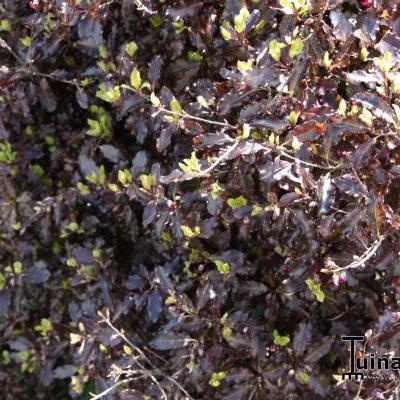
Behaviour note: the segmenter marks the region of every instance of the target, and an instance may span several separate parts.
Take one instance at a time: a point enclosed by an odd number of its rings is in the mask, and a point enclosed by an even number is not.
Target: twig
[[[68,84],[74,86],[78,88],[81,86],[79,83],[68,80],[63,79],[55,76],[54,75],[41,72],[30,69],[23,68],[18,71],[20,71],[33,76],[38,76],[50,79],[61,83]]]
[[[191,400],[194,400],[192,396],[188,393],[184,387],[172,377],[156,369],[156,368],[142,351],[129,340],[124,333],[119,330],[112,324],[108,315],[104,315],[100,310],[98,313],[99,317],[120,337],[128,344],[128,346],[134,350],[141,355],[146,362],[154,369],[153,371],[149,370],[139,361],[135,358],[134,360],[143,373],[155,383],[161,394],[161,399],[168,400],[167,396],[160,384],[157,380],[154,375],[160,376],[170,381],[180,390]],[[112,387],[114,388],[118,386],[123,383],[127,383],[128,379],[123,380],[125,381],[120,381],[119,384]],[[135,378],[129,378],[132,380]],[[90,399],[95,400],[96,398]],[[107,393],[112,389],[108,388],[110,389]]]
[[[330,167],[332,166],[325,166],[312,163],[305,161],[302,160],[298,158],[287,153],[285,149],[283,147],[279,146],[275,148],[278,150],[278,151],[282,156],[292,160],[300,163],[306,166],[317,168],[330,171],[335,170],[340,168],[340,166]]]
[[[172,377],[164,374],[162,374],[162,376],[170,381],[177,386],[188,399],[193,400],[195,399],[186,391],[186,390],[181,384]]]
[[[214,125],[222,126],[227,128],[236,130],[238,128],[237,127],[228,123],[224,122],[217,121],[205,119],[203,118],[194,116],[189,114],[185,112],[179,113],[181,112],[176,112],[168,110],[164,108],[160,108],[159,112],[164,112],[171,115],[189,119]]]
[[[356,171],[353,165],[351,165],[351,168],[353,172],[356,179],[361,187],[364,193],[364,194],[368,196],[369,194],[368,190],[365,185],[361,180]]]
[[[339,319],[347,313],[357,307],[355,306],[353,306],[351,307],[339,314],[334,317],[330,318],[327,318],[327,320],[332,321],[338,320]]]
[[[73,85],[77,87],[81,86],[78,83],[58,78],[50,74],[40,72],[32,70],[23,59],[19,57],[17,53],[15,53],[13,49],[6,43],[4,39],[0,38],[0,47],[2,47],[6,49],[16,60],[20,65],[22,67],[18,69],[17,72],[22,72],[27,74],[40,76],[57,81],[63,83]]]
[[[156,368],[155,367],[147,357],[142,350],[133,344],[126,336],[123,332],[119,330],[111,323],[110,319],[106,316],[100,311],[99,310],[98,314],[102,319],[119,337],[125,341],[127,345],[137,352],[152,368]]]
[[[151,15],[155,14],[158,12],[151,10],[146,6],[139,0],[134,0],[135,3],[138,9],[138,10],[143,11]]]
[[[200,177],[207,176],[222,162],[227,159],[232,152],[237,148],[240,142],[238,141],[237,141],[225,152],[219,157],[217,158],[215,162],[211,164],[208,168],[203,171],[196,176],[194,177]]]
[[[356,260],[344,267],[337,268],[332,270],[326,269],[320,271],[325,272],[332,273],[343,271],[345,270],[357,268],[364,265],[365,263],[375,255],[377,251],[380,247],[382,243],[385,238],[384,236],[381,236]]]
[[[102,312],[98,311],[98,314],[107,325],[119,336],[134,350],[136,351],[154,368],[153,364],[149,361],[145,354],[136,346],[120,331],[116,328],[114,326],[111,322],[108,316],[106,317]],[[139,361],[135,358],[134,360],[138,367],[142,369],[144,374],[156,385],[159,390],[161,394],[161,399],[168,400],[167,396],[164,390],[153,374]]]
[[[18,62],[19,64],[24,65],[25,65],[25,63],[23,59],[19,57],[17,53],[15,53],[13,49],[7,44],[4,39],[0,38],[0,47],[2,47],[6,49]]]
[[[134,380],[137,380],[143,377],[130,377],[132,378],[127,378],[123,380],[117,382],[102,392],[90,398],[92,399],[89,400],[97,400],[105,396],[112,391],[118,387],[122,385],[130,382]]]
[[[272,150],[276,150],[281,156],[297,162],[305,166],[322,169],[322,170],[326,170],[330,171],[335,170],[341,168],[341,166],[339,165],[333,167],[331,166],[326,166],[312,163],[305,161],[302,160],[296,157],[289,154],[284,147],[271,145],[271,147],[269,147],[263,146],[263,148],[270,151]]]

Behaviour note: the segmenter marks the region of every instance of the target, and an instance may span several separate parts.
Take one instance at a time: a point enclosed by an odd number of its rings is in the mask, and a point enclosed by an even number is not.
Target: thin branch
[[[218,165],[228,158],[231,153],[237,148],[240,142],[236,141],[231,147],[229,147],[227,151],[223,153],[220,157],[218,157],[214,163],[213,163],[206,169],[194,177],[205,177],[209,175]]]
[[[109,318],[105,316],[102,312],[99,311],[98,314],[102,319],[119,337],[124,340],[126,344],[139,354],[152,368],[156,368],[155,367],[140,348],[136,346],[128,339],[124,333],[116,328],[111,322]]]
[[[157,380],[154,375],[160,376],[168,380],[174,384],[180,391],[186,395],[189,399],[194,400],[192,396],[188,393],[184,387],[172,377],[156,369],[156,368],[142,351],[129,340],[124,333],[119,330],[112,324],[108,315],[104,315],[102,312],[98,311],[99,317],[121,338],[125,341],[128,346],[134,350],[153,368],[154,368],[154,371],[149,370],[139,361],[135,358],[134,360],[143,373],[155,383],[161,394],[161,399],[168,400],[167,396],[160,384]],[[127,378],[123,381],[120,381],[119,385],[120,384],[127,382]],[[115,389],[118,385],[113,385]]]
[[[276,150],[281,156],[297,162],[305,166],[310,167],[331,171],[334,170],[341,168],[341,166],[339,165],[332,167],[334,166],[326,166],[312,163],[305,161],[302,160],[296,157],[289,154],[284,147],[271,145],[271,147],[269,147],[263,146],[263,148],[270,151],[272,150]]]
[[[137,377],[135,378],[128,378],[121,381],[116,382],[116,383],[108,388],[102,392],[92,397],[91,400],[97,400],[105,396],[112,391],[118,387],[122,385],[130,382],[134,380],[139,379]]]
[[[340,168],[340,166],[336,166],[334,167],[321,165],[308,162],[300,159],[287,153],[285,149],[283,147],[279,146],[280,147],[276,147],[277,150],[282,156],[292,160],[300,163],[306,166],[317,168],[330,171],[335,170]]]
[[[338,268],[332,270],[326,269],[320,270],[323,272],[328,272],[332,273],[339,272],[360,267],[360,266],[364,266],[366,262],[372,258],[376,253],[380,247],[385,238],[384,236],[381,236],[359,257],[354,261],[346,266]]]
[[[16,60],[19,64],[24,65],[25,65],[25,63],[23,59],[19,57],[17,53],[15,53],[13,49],[7,44],[4,39],[0,38],[0,47],[2,47],[6,49]]]
[[[99,311],[98,314],[107,325],[119,336],[134,350],[137,352],[154,368],[153,364],[149,361],[145,354],[126,337],[125,334],[120,331],[116,328],[114,326],[111,322],[108,316],[107,317]],[[153,374],[139,361],[135,357],[134,359],[135,363],[142,369],[144,374],[156,385],[159,390],[161,394],[161,399],[168,400],[167,396],[164,390]]]
[[[186,391],[186,390],[181,384],[172,377],[164,374],[162,374],[162,376],[170,381],[178,387],[181,391],[188,399],[193,400],[195,399]]]
[[[222,126],[227,128],[236,130],[238,128],[237,127],[228,123],[224,122],[217,121],[205,119],[203,118],[194,116],[189,114],[185,112],[179,113],[181,112],[176,112],[168,110],[164,108],[160,108],[159,112],[164,112],[171,115],[189,119],[197,121],[214,125]]]
[[[67,84],[72,85],[76,87],[80,87],[81,85],[78,83],[73,81],[62,79],[50,74],[40,72],[32,71],[31,70],[32,75],[36,75],[44,77],[58,82]]]
[[[102,398],[115,389],[120,386],[135,380],[142,378],[143,377],[130,377],[132,378],[127,378],[117,382],[102,392],[92,397],[91,396],[91,400],[97,400]]]
[[[158,12],[149,9],[149,8],[142,3],[142,1],[138,0],[134,0],[134,2],[136,5],[138,10],[143,11],[151,15],[155,14]]]
[[[18,69],[17,72],[21,72],[34,76],[40,76],[63,83],[73,85],[77,87],[81,86],[76,82],[66,80],[56,77],[53,75],[32,70],[23,59],[19,57],[17,53],[15,53],[13,49],[7,44],[4,39],[0,38],[0,47],[2,47],[6,49],[16,60],[20,65],[22,67]]]

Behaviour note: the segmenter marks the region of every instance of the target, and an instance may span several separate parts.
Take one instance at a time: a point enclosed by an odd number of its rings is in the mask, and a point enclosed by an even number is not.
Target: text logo
[[[342,372],[342,379],[356,380],[373,379],[391,379],[389,375],[381,375],[377,374],[373,375],[367,374],[366,371],[374,372],[375,371],[385,372],[389,371],[392,373],[400,370],[400,358],[396,357],[378,356],[374,353],[366,354],[362,354],[362,357],[357,357],[356,348],[356,342],[364,342],[365,338],[362,336],[342,336],[342,341],[350,342],[350,371]]]

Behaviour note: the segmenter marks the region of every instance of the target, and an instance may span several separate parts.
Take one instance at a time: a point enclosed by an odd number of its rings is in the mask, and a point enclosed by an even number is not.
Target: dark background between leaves
[[[100,319],[97,310],[109,310],[113,324],[144,352],[163,375],[157,378],[169,398],[184,399],[182,391],[164,376],[173,376],[195,399],[354,399],[360,386],[349,381],[338,385],[334,378],[348,365],[347,346],[338,339],[345,334],[377,336],[367,348],[378,352],[398,351],[397,333],[399,289],[399,141],[394,104],[399,104],[399,96],[374,60],[390,53],[395,76],[400,64],[400,21],[397,1],[378,1],[366,11],[355,2],[319,1],[310,3],[310,12],[303,17],[285,15],[276,1],[150,1],[143,3],[153,14],[139,9],[132,0],[112,1],[43,1],[35,11],[24,1],[3,0],[0,4],[0,19],[10,21],[12,30],[2,30],[0,48],[0,142],[10,143],[16,156],[12,163],[0,163],[0,269],[6,281],[0,295],[1,399],[86,399],[114,384],[108,376],[111,365],[136,367],[120,339]],[[261,135],[245,140],[206,177],[176,183],[171,172],[195,150],[204,168],[231,146],[230,138],[239,137],[244,122]],[[148,100],[152,90],[167,108],[173,95],[188,114],[238,126],[238,131],[181,117],[167,120]],[[95,96],[99,85],[127,85],[134,66],[152,86],[136,93],[122,88],[120,99],[111,105]],[[146,378],[124,386],[106,398],[135,399],[160,398],[160,390]],[[278,63],[267,53],[271,39],[284,43],[297,27],[305,43],[303,53],[291,60],[285,47]],[[87,135],[91,104],[104,107],[111,119],[112,138],[97,138]],[[224,21],[232,21],[245,4],[254,18],[242,33],[225,40],[219,31]],[[382,236],[382,243],[367,263],[336,279],[327,270],[351,264],[354,255],[361,255]],[[362,399],[389,398],[397,382],[364,383],[361,392]],[[286,157],[269,142],[272,131],[291,156],[318,166],[314,168]],[[90,184],[85,177],[103,164],[107,180],[101,185]],[[307,287],[306,278],[320,283],[326,299],[320,304]],[[140,175],[152,173],[157,182],[148,192],[141,190]],[[118,181],[118,170],[130,169],[134,181],[125,188]],[[238,72],[237,61],[257,60],[250,73]],[[248,204],[233,211],[226,200],[244,196]],[[44,337],[36,328],[44,318],[51,321],[53,329]],[[200,235],[187,239],[180,226],[200,227]],[[273,330],[291,338],[286,346],[274,344]],[[352,105],[369,111],[370,125],[358,113],[350,113]],[[217,388],[209,384],[215,372],[227,374]],[[229,274],[218,273],[214,260],[229,264]],[[133,40],[139,48],[132,58],[123,49]],[[71,221],[79,224],[81,231],[64,234]],[[83,194],[76,187],[80,181],[89,187],[90,194]],[[216,199],[209,192],[216,181],[221,189]],[[296,125],[287,120],[292,111],[300,113]],[[19,40],[27,36],[34,38],[28,49]],[[280,83],[286,82],[293,93],[280,92]],[[18,260],[24,266],[19,274],[11,268]],[[201,95],[210,105],[203,109],[197,99]],[[198,52],[203,58],[195,62],[188,52]],[[363,44],[369,52],[365,60],[359,55]],[[343,113],[337,111],[342,98],[347,107]],[[118,194],[109,189],[108,183],[118,184]],[[323,65],[326,51],[331,65]],[[290,146],[295,136],[300,148]],[[71,343],[71,334],[77,335],[78,343]],[[84,87],[73,85],[89,78]],[[261,20],[265,27],[254,28]]]

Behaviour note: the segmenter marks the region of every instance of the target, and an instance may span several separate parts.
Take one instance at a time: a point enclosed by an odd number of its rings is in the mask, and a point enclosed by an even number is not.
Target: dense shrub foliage
[[[2,399],[89,399],[93,393],[107,399],[320,399],[388,399],[398,390],[396,381],[341,381],[341,372],[348,369],[348,345],[340,340],[341,335],[366,335],[366,351],[398,353],[400,264],[398,260],[400,217],[400,12],[397,0],[353,1],[331,0],[174,1],[94,0],[0,1],[0,323],[0,383]]]

